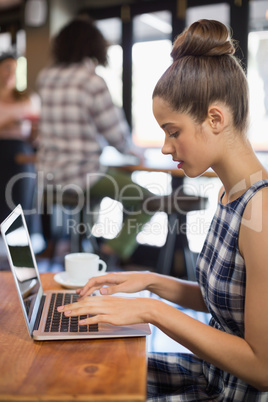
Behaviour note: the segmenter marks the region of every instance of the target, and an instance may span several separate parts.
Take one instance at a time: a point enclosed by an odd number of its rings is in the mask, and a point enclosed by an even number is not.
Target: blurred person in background
[[[33,155],[37,133],[37,120],[40,108],[39,100],[37,95],[31,95],[26,91],[17,91],[16,84],[17,56],[12,50],[11,52],[0,53],[0,161],[1,165],[0,186],[0,221],[3,221],[15,206],[20,203],[25,211],[26,219],[33,206],[33,200],[36,183],[36,170],[33,161],[19,161],[20,157],[24,155]]]
[[[119,192],[124,188],[124,197],[123,204],[126,214],[134,209],[141,211],[134,215],[136,225],[128,225],[126,218],[122,229],[117,237],[102,243],[102,252],[116,255],[122,260],[126,260],[131,256],[137,245],[136,236],[144,223],[148,222],[151,216],[142,211],[143,200],[153,195],[148,190],[133,183],[130,175],[114,169],[108,169],[101,165],[99,159],[105,145],[109,144],[122,153],[137,153],[131,139],[131,132],[123,113],[113,102],[106,83],[95,71],[97,65],[107,66],[107,57],[108,43],[93,21],[88,17],[82,17],[76,18],[62,28],[52,42],[52,64],[40,72],[37,82],[38,89],[42,102],[40,126],[40,142],[38,152],[38,170],[43,173],[45,187],[49,184],[62,191],[75,191],[79,190],[90,195],[90,199],[101,199],[106,196],[118,200]],[[49,243],[49,217],[45,217],[44,222],[44,234]]]

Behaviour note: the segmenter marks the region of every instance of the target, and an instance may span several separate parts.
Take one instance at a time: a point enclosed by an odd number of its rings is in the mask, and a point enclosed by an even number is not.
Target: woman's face
[[[0,87],[3,88],[7,88],[11,89],[15,88],[16,84],[16,73],[17,61],[12,58],[8,58],[0,62]]]
[[[159,97],[155,97],[153,100],[153,113],[159,125],[165,132],[165,137],[164,144],[162,148],[162,153],[167,155],[170,154],[174,161],[178,162],[178,169],[182,169],[188,177],[197,177],[203,173],[213,164],[214,152],[214,143],[209,133],[209,129],[206,123],[198,124],[188,115],[172,110],[168,103]]]

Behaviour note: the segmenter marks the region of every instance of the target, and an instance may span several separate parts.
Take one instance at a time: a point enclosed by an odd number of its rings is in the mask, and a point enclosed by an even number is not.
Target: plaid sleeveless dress
[[[261,188],[268,186],[268,180],[263,180],[255,183],[241,196],[234,201],[225,205],[219,202],[215,215],[212,221],[202,250],[197,260],[196,273],[197,280],[199,284],[205,301],[211,315],[211,319],[209,325],[220,330],[244,338],[244,312],[246,277],[245,263],[238,249],[238,236],[243,213],[248,202]],[[207,401],[268,402],[268,392],[261,392],[230,374],[221,370],[191,354],[174,354],[154,353],[149,355],[148,364],[148,400],[155,401]]]

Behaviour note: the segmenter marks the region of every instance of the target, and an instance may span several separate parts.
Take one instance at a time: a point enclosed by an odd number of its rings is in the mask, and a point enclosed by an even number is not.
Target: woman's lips
[[[182,168],[184,162],[182,161],[180,161],[177,165],[178,170],[179,169]]]

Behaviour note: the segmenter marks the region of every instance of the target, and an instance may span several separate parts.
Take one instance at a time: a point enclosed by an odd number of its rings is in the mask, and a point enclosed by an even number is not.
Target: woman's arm
[[[162,298],[172,302],[186,308],[192,309],[198,311],[209,312],[206,306],[198,283],[167,276],[156,274],[151,275],[151,281],[147,288],[147,289],[156,294]]]
[[[245,313],[245,335],[244,339],[215,329],[196,321],[180,312],[173,311],[170,307],[160,305],[151,312],[154,316],[150,320],[167,334],[182,344],[203,359],[228,372],[242,379],[253,386],[262,391],[268,391],[268,344],[267,340],[268,328],[268,294],[267,290],[268,280],[268,189],[266,188],[257,193],[247,205],[242,221],[239,237],[239,245],[240,251],[245,260],[247,277],[246,288]],[[178,321],[179,325],[174,326],[174,322]]]
[[[268,391],[268,376],[267,345],[258,345],[257,337],[255,338],[254,345],[246,338],[244,339],[237,336],[226,333],[202,323],[185,314],[181,311],[174,308],[158,300],[154,300],[155,304],[151,308],[144,322],[150,322],[156,326],[173,339],[187,348],[202,359],[229,373],[243,380],[247,383],[262,391]]]
[[[267,339],[268,329],[268,294],[267,290],[268,282],[268,189],[266,188],[257,193],[248,204],[243,215],[239,236],[239,249],[245,261],[247,279],[246,284],[245,315],[245,334],[244,339],[215,329],[193,320],[179,312],[167,311],[167,307],[154,309],[154,313],[157,317],[153,321],[159,328],[203,359],[213,364],[217,367],[234,375],[262,391],[268,391],[268,343]],[[172,325],[178,314],[182,315],[179,320],[180,328],[172,329]]]
[[[80,302],[60,308],[67,316],[75,316],[88,313],[96,315],[80,323],[87,323],[108,322],[114,324],[128,324],[142,322],[148,322],[155,325],[172,338],[206,361],[227,372],[243,380],[261,391],[268,392],[268,344],[267,340],[268,328],[268,294],[267,290],[268,280],[268,189],[258,192],[247,205],[242,221],[239,238],[240,251],[245,260],[247,274],[245,312],[245,334],[244,338],[229,334],[204,324],[188,316],[181,311],[160,300],[150,299],[127,299],[115,297],[88,297]],[[148,285],[145,287],[172,301],[182,302],[184,296],[188,301],[196,300],[195,306],[200,305],[197,301],[199,298],[196,286],[190,284],[187,293],[187,285],[181,281],[155,274],[147,274],[147,279],[143,278],[142,283]]]
[[[86,297],[82,301],[69,305],[59,307],[57,311],[64,312],[66,316],[75,316],[87,314],[92,314],[92,317],[79,321],[79,325],[101,323],[107,323],[115,325],[128,325],[138,323],[152,323],[173,339],[181,344],[206,361],[211,363],[223,370],[228,372],[242,379],[253,386],[263,391],[268,391],[268,373],[267,353],[262,354],[262,347],[259,347],[257,338],[256,337],[253,345],[245,339],[226,333],[202,323],[196,320],[174,307],[160,300],[149,298],[126,298],[107,296],[100,297]]]
[[[152,322],[170,336],[175,339],[200,357],[225,371],[229,372],[262,391],[268,391],[268,318],[268,294],[267,290],[268,284],[268,189],[266,188],[257,193],[248,204],[243,215],[239,236],[239,248],[246,265],[246,274],[245,323],[245,334],[244,339],[222,332],[198,322],[187,316],[180,316],[179,323],[180,328],[172,329],[173,324],[181,312],[166,311],[168,307],[160,305],[152,312],[156,316]]]
[[[203,311],[207,312],[207,308],[204,302],[198,283],[179,279],[150,272],[141,273],[139,272],[129,272],[127,273],[112,273],[102,276],[90,279],[83,289],[77,291],[81,299],[91,294],[96,290],[100,290],[102,295],[110,295],[121,292],[126,293],[134,293],[146,289],[166,300],[170,301],[183,307],[199,311]]]

